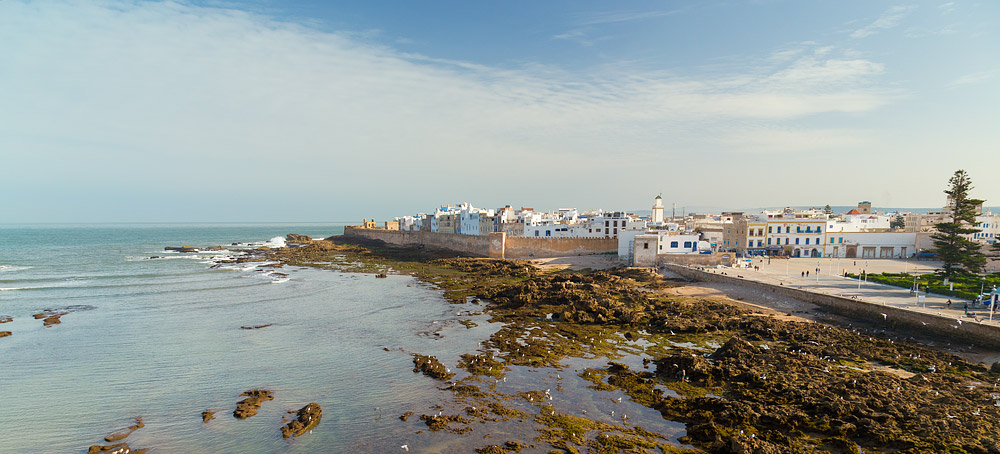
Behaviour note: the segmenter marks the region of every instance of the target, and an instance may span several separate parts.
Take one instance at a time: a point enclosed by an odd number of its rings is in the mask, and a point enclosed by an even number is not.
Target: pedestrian
[[[965,315],[967,316],[969,315],[968,308],[968,303],[964,303],[963,307]]]
[[[949,298],[946,303],[947,308],[950,309],[952,305],[952,302]]]
[[[857,262],[855,260],[854,262],[854,266],[857,266]]]
[[[803,272],[805,271],[801,272],[801,277],[805,277],[805,272]]]
[[[806,271],[806,277],[810,276],[809,275],[809,271]]]

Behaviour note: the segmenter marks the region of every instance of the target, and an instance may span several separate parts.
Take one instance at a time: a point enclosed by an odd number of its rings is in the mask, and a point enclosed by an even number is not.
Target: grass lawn
[[[1000,273],[987,275],[962,274],[953,276],[950,282],[954,284],[952,291],[944,282],[944,276],[940,273],[931,273],[933,274],[916,275],[917,283],[922,291],[970,300],[975,300],[981,289],[986,293],[990,292],[994,286],[1000,287]],[[884,273],[880,274],[869,274],[867,279],[871,281],[904,288],[912,288],[915,275],[907,273]],[[847,273],[847,277],[858,278],[857,274]]]

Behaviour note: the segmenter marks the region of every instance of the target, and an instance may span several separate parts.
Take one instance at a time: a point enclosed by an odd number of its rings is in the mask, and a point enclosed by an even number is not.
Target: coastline
[[[470,352],[454,367],[467,373],[442,387],[452,393],[452,404],[420,417],[430,431],[474,432],[491,439],[512,423],[529,428],[514,440],[489,440],[478,452],[509,452],[522,448],[596,452],[627,450],[644,452],[857,452],[937,452],[957,448],[972,452],[995,452],[1000,448],[989,436],[1000,420],[991,392],[1000,374],[952,354],[879,336],[862,327],[849,330],[825,324],[810,308],[789,311],[790,317],[759,307],[743,307],[704,293],[668,292],[678,284],[634,270],[590,271],[540,270],[528,262],[455,258],[453,253],[394,247],[333,237],[301,247],[269,252],[284,263],[367,272],[390,270],[411,275],[442,290],[449,301],[484,300],[484,311],[505,325],[476,352]],[[621,411],[615,416],[553,403],[552,389],[565,383],[567,364],[604,356],[604,364],[577,373],[596,394],[616,392],[667,420],[683,424],[684,429],[667,436],[635,426]],[[501,384],[523,367],[554,372],[557,380],[536,380],[517,391]],[[976,413],[976,424],[964,424],[949,415]]]

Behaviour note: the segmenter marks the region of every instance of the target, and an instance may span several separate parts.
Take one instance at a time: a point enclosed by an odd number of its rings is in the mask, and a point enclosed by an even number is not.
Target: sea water
[[[402,423],[397,417],[404,412],[430,413],[443,394],[431,379],[412,373],[411,353],[438,355],[444,363],[454,365],[460,353],[473,351],[496,328],[481,315],[467,315],[480,307],[448,304],[438,292],[405,275],[376,280],[373,275],[288,267],[277,270],[250,265],[216,266],[229,252],[176,253],[163,250],[168,246],[280,246],[287,232],[322,237],[342,233],[344,226],[328,224],[282,225],[277,224],[141,225],[0,225],[0,315],[13,316],[13,322],[0,324],[0,330],[14,333],[0,341],[0,453],[81,452],[141,416],[146,426],[125,440],[134,448],[152,448],[157,452],[398,452],[404,443],[426,452],[453,450],[460,437],[438,434],[432,439],[418,436],[419,420]],[[279,434],[283,418],[311,401],[323,408],[322,423],[308,435],[287,441]],[[272,390],[276,399],[264,403],[257,415],[242,421],[231,416],[242,391],[259,388]],[[46,327],[32,315],[48,309],[71,311],[57,325]],[[480,324],[471,330],[457,323],[459,315]],[[216,419],[203,424],[201,412],[216,411]],[[270,327],[248,330],[240,327],[266,324]]]

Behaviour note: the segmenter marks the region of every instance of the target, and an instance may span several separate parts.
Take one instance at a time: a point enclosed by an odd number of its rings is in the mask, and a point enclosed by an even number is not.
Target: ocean
[[[407,411],[430,413],[444,394],[431,379],[412,373],[411,352],[433,355],[454,366],[460,353],[471,352],[496,329],[476,304],[448,304],[439,292],[406,275],[377,279],[371,275],[292,267],[277,270],[256,264],[216,265],[232,252],[181,253],[164,251],[167,246],[281,246],[287,232],[322,237],[343,233],[342,224],[213,224],[49,225],[0,225],[0,316],[14,317],[0,329],[14,334],[0,339],[0,453],[76,453],[103,442],[102,438],[142,417],[145,425],[125,440],[134,448],[152,448],[151,452],[399,452],[407,442],[423,452],[447,452],[464,443],[458,434],[417,434],[419,421],[401,422],[398,416]],[[281,419],[311,401],[322,405],[322,422],[312,433],[289,441],[280,436]],[[242,392],[257,387],[272,390],[276,399],[264,403],[258,415],[241,421],[231,415]],[[47,310],[69,312],[50,328],[32,316]],[[216,411],[216,419],[203,424],[201,412]],[[458,323],[459,317],[479,324],[471,330]],[[241,327],[269,324],[266,328],[245,330]]]

